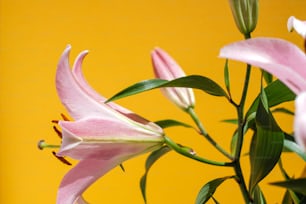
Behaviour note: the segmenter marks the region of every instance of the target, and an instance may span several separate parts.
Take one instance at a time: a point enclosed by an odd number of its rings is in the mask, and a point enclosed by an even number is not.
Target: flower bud
[[[258,0],[229,0],[230,5],[235,22],[240,32],[246,36],[250,36],[249,35],[255,28],[257,23],[258,15]]]
[[[151,54],[154,71],[156,78],[158,78],[168,80],[174,80],[174,79],[186,76],[183,70],[170,55],[161,49],[159,48],[155,48]],[[194,95],[194,94],[191,88],[180,88],[175,87],[171,88],[162,88],[162,91],[165,96],[176,105],[184,110],[186,110],[191,107],[193,107],[195,102]]]

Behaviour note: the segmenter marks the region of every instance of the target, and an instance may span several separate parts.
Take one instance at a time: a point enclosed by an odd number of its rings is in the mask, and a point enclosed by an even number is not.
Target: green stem
[[[244,108],[248,90],[250,77],[251,73],[251,65],[247,64],[244,85],[240,102],[238,105],[235,105],[237,113],[238,119],[238,134],[236,146],[234,154],[234,169],[237,176],[237,183],[238,183],[244,198],[245,203],[248,204],[253,203],[253,200],[247,188],[244,177],[241,167],[240,161],[242,148],[243,145],[244,133],[245,120],[244,115]],[[246,36],[245,34],[245,39],[247,39],[251,38],[251,34],[247,34]]]
[[[235,160],[239,159],[240,157],[243,142],[244,132],[244,127],[245,123],[244,116],[244,107],[247,93],[249,82],[251,71],[251,66],[249,65],[247,65],[247,69],[246,73],[244,86],[240,103],[239,104],[236,108],[237,109],[238,121],[238,136],[236,149],[235,156],[234,155]]]
[[[241,153],[243,144],[244,134],[244,127],[245,123],[244,114],[244,109],[247,93],[251,71],[251,66],[247,64],[247,67],[245,79],[244,86],[241,99],[239,104],[236,108],[238,117],[238,136],[234,155],[234,159],[235,163],[234,168],[236,174],[238,178],[237,180],[245,201],[245,203],[252,203],[252,199],[248,191],[242,171],[240,161]]]
[[[199,161],[203,163],[204,163],[216,166],[222,166],[226,167],[229,166],[233,166],[233,163],[223,162],[219,162],[210,160],[200,157],[195,154],[189,149],[185,147],[183,147],[177,144],[169,138],[170,137],[165,136],[165,143],[172,149],[178,153],[189,158]]]
[[[194,107],[190,107],[186,110],[196,124],[200,131],[200,134],[204,136],[210,144],[211,144],[225,156],[231,160],[233,160],[234,159],[231,154],[230,154],[221,147],[207,132],[199,119],[196,114],[193,108]]]

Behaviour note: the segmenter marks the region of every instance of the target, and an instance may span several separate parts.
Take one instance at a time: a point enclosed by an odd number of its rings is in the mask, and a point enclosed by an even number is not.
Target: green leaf
[[[151,153],[148,157],[146,161],[145,168],[145,172],[140,181],[140,186],[142,195],[145,203],[147,203],[146,194],[146,190],[147,176],[150,169],[154,163],[164,155],[170,151],[171,150],[168,146],[164,146],[159,149]]]
[[[113,101],[118,99],[137,94],[142,92],[147,91],[158,88],[171,87],[183,87],[199,89],[209,94],[216,96],[223,96],[227,98],[228,98],[227,94],[226,93],[217,83],[210,79],[206,77],[198,75],[189,75],[191,76],[187,76],[175,79],[171,81],[164,80],[160,79],[154,79],[142,81],[135,84],[119,92],[106,101],[107,102]]]
[[[290,110],[286,108],[280,107],[281,108],[276,108],[272,110],[273,114],[274,112],[277,113],[286,113],[284,114],[292,115],[293,117],[294,114],[295,113]]]
[[[238,124],[238,119],[225,119],[220,122],[223,122],[227,123],[236,124],[234,125]]]
[[[256,186],[254,190],[254,204],[265,204],[267,203],[262,191],[261,190],[259,186]]]
[[[233,178],[233,176],[226,176],[228,177],[218,178],[213,180],[205,184],[200,190],[197,196],[196,200],[196,204],[203,204],[207,202],[213,195],[216,190],[219,186],[221,184],[226,180],[230,178]]]
[[[226,59],[224,67],[224,80],[226,88],[228,92],[229,94],[230,92],[230,81],[229,72],[228,63],[228,59]]]
[[[265,88],[264,90],[266,94],[268,101],[268,106],[271,107],[275,106],[281,103],[291,101],[295,99],[296,95],[285,85],[280,81],[279,80],[275,80],[266,87]],[[259,94],[252,104],[247,112],[247,116],[255,112],[258,106],[260,96]]]
[[[287,190],[284,195],[282,202],[282,204],[293,204],[294,202],[291,196],[289,191]]]
[[[267,96],[265,91],[262,87],[261,89],[260,98],[263,106],[268,113],[269,110],[269,105]]]
[[[288,150],[295,153],[299,156],[306,162],[306,154],[301,148],[301,147],[294,142],[290,140],[285,139],[284,142],[284,151],[288,151]]]
[[[256,115],[256,134],[253,136],[250,149],[250,153],[251,171],[249,187],[251,193],[256,186],[264,177],[268,175],[278,161],[280,157],[283,147],[284,134],[283,133],[278,126],[271,113],[266,111],[261,100],[260,99]]]
[[[267,84],[268,84],[272,83],[273,79],[273,75],[263,70],[262,69],[262,74]]]
[[[165,128],[176,126],[182,126],[188,128],[194,128],[190,125],[176,120],[168,119],[167,119],[165,120],[155,121],[154,123],[158,124],[160,127]]]
[[[274,182],[270,184],[275,185],[277,186],[286,188],[291,190],[295,192],[301,193],[302,195],[306,195],[306,178],[301,178],[297,179],[291,179],[286,181]]]

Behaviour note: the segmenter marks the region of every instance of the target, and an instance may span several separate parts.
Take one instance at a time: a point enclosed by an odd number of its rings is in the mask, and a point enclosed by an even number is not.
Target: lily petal
[[[306,21],[302,21],[298,19],[293,16],[289,17],[287,24],[287,27],[290,32],[294,30],[305,39],[306,39]]]
[[[304,92],[297,96],[297,97],[295,101],[295,106],[296,112],[295,110],[294,129],[294,134],[296,142],[300,145],[305,152],[306,148],[306,92]]]
[[[91,97],[85,93],[73,76],[69,64],[69,55],[71,46],[67,46],[61,57],[59,62],[58,67],[56,74],[56,84],[57,92],[61,101],[68,111],[71,117],[72,117],[76,120],[91,116],[100,116],[112,118],[114,113],[114,112],[110,107],[103,106]]]
[[[183,70],[170,55],[160,48],[155,48],[152,52],[151,54],[154,71],[156,77],[161,79],[170,80],[186,76],[186,75]],[[186,109],[191,106],[194,106],[195,101],[194,96],[194,94],[191,88],[162,88],[161,90],[165,96],[179,107]]]
[[[219,56],[225,58],[232,59],[248,63],[261,68],[269,72],[277,77],[284,83],[292,90],[297,94],[303,92],[301,91],[306,90],[306,58],[304,52],[297,47],[293,44],[281,39],[271,38],[254,38],[251,39],[233,43],[226,46],[221,49]]]
[[[114,158],[110,160],[82,160],[72,169],[65,175],[60,185],[57,198],[57,204],[64,204],[75,203],[80,204],[85,203],[81,196],[84,191],[93,183],[99,178],[105,174],[110,170],[115,167],[122,162],[123,158]]]
[[[106,100],[106,98],[102,96],[93,89],[88,83],[83,74],[82,69],[82,63],[85,57],[88,53],[88,51],[82,51],[77,57],[75,61],[72,69],[72,73],[80,88],[90,97],[94,100],[99,103],[103,106],[108,106],[112,109],[117,110],[115,111],[119,112],[132,120],[136,121],[143,124],[151,126],[153,128],[160,130],[160,128],[158,127],[153,123],[138,115],[127,109],[112,102],[105,104],[104,103]]]
[[[56,154],[59,156],[68,156],[79,160],[88,158],[95,159],[109,159],[115,155],[126,154],[130,154],[134,152],[144,153],[145,152],[152,147],[157,147],[161,145],[163,141],[163,137],[159,134],[130,124],[115,120],[105,120],[97,118],[92,118],[73,122],[65,121],[60,121],[59,125],[62,127],[62,133],[63,139],[60,151]]]

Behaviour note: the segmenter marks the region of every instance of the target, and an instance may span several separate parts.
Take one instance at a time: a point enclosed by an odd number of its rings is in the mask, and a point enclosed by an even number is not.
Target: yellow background
[[[156,46],[162,47],[176,59],[188,74],[200,74],[211,78],[223,85],[223,68],[224,60],[217,57],[220,48],[229,43],[243,38],[236,28],[227,1],[189,0],[157,0],[151,1],[129,0],[64,1],[32,0],[23,1],[13,0],[0,0],[0,86],[1,90],[0,113],[0,204],[25,204],[55,203],[57,189],[62,177],[71,167],[64,165],[53,157],[50,150],[39,151],[36,146],[37,140],[44,139],[57,145],[60,141],[53,131],[51,120],[60,118],[59,113],[66,113],[59,101],[55,90],[54,79],[56,67],[60,55],[68,43],[72,45],[71,62],[80,50],[89,49],[90,53],[84,63],[84,72],[88,80],[99,92],[108,97],[127,86],[144,79],[153,78],[150,56],[150,51]],[[203,184],[214,178],[233,174],[231,169],[212,167],[182,157],[172,151],[153,166],[148,178],[148,204],[179,204],[194,203],[197,193]],[[93,185],[84,195],[92,203],[128,203],[143,204],[139,188],[139,180],[143,173],[146,154],[123,163],[126,169],[125,174],[117,167]],[[287,18],[292,15],[306,20],[306,0],[268,0],[260,2],[260,15],[257,28],[252,36],[267,36],[284,38],[295,43],[301,47],[303,39],[295,33],[288,33],[286,27]],[[232,125],[220,123],[220,120],[234,117],[235,111],[223,98],[213,97],[196,90],[196,110],[210,134],[223,146],[228,149],[231,135],[234,129]],[[153,121],[171,117],[191,124],[190,118],[164,98],[160,91],[156,90],[117,101],[122,105]],[[191,130],[180,128],[166,130],[168,135],[176,141],[192,147],[202,156],[220,161],[225,159],[212,148],[199,136]],[[227,181],[216,191],[215,198],[222,203],[243,203],[237,184],[233,181]],[[261,184],[269,203],[280,203],[284,189],[267,186],[267,182],[282,179],[277,166],[269,177]],[[245,68],[238,63],[231,62],[231,76],[234,98],[238,100]],[[291,175],[297,176],[301,173],[304,162],[296,156],[284,155],[285,165]],[[259,70],[253,69],[248,105],[258,90]],[[278,114],[278,119],[284,129],[290,131],[292,124],[292,118]],[[249,162],[246,157],[242,162],[247,170]],[[243,153],[247,153],[248,143],[246,143]],[[293,110],[293,106],[290,102],[288,106]]]

